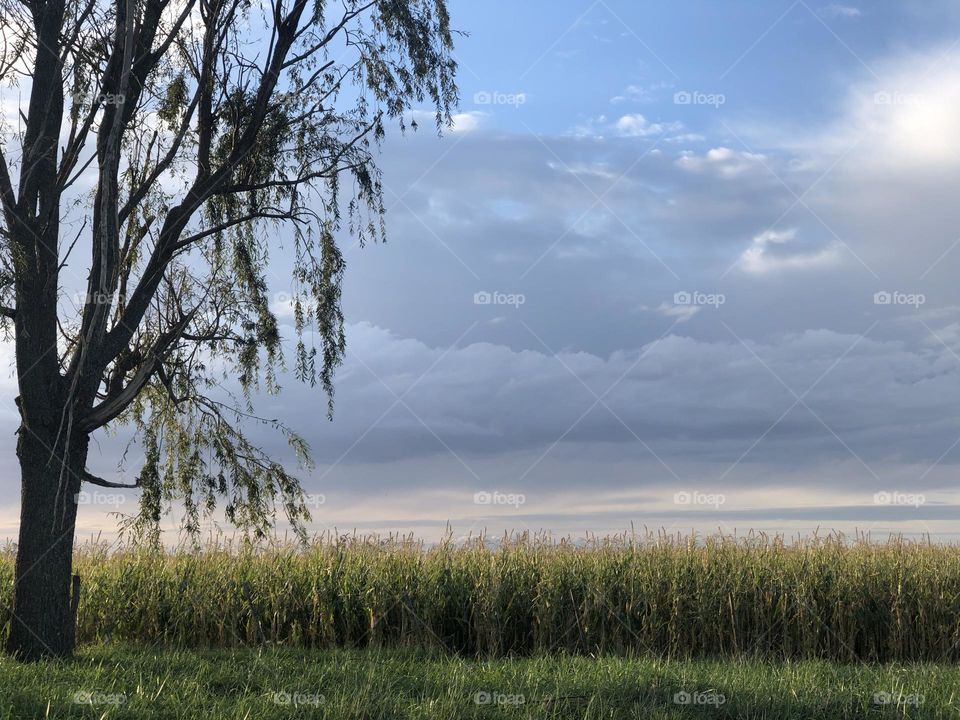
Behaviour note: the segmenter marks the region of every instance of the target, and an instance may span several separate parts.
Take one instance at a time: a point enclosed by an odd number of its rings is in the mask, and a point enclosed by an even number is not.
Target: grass
[[[844,665],[817,661],[781,662],[712,660],[668,661],[647,658],[550,656],[493,660],[476,660],[415,650],[303,650],[276,648],[257,650],[158,651],[130,646],[86,646],[72,662],[19,665],[8,659],[0,659],[0,720],[28,718],[92,718],[96,720],[202,718],[209,720],[268,718],[392,719],[455,720],[474,718],[574,719],[761,718],[767,719],[956,718],[960,715],[960,668],[953,666]],[[697,701],[681,705],[686,696]]]
[[[257,549],[220,545],[175,554],[134,549],[111,553],[95,546],[79,550],[75,566],[83,581],[77,635],[81,642],[157,643],[167,647],[218,648],[271,645],[295,648],[412,648],[479,658],[550,654],[647,655],[672,659],[707,657],[759,657],[773,660],[818,659],[845,662],[960,662],[960,548],[902,541],[877,544],[830,537],[789,544],[778,538],[636,538],[625,536],[578,546],[523,537],[494,546],[482,542],[425,547],[417,543],[358,538],[325,538],[304,549],[281,544]],[[13,555],[0,553],[0,630],[8,625]]]

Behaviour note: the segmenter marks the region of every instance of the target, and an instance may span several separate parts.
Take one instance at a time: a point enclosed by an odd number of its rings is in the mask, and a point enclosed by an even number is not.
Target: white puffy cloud
[[[652,122],[641,113],[627,113],[613,120],[605,115],[599,115],[575,126],[569,133],[574,137],[600,139],[608,137],[659,139],[666,142],[691,142],[701,138],[697,133],[684,133],[685,125],[679,121]]]
[[[763,274],[787,270],[800,270],[837,264],[841,258],[841,246],[835,241],[820,247],[810,248],[797,241],[797,233],[796,228],[782,231],[768,230],[755,236],[750,247],[743,252],[740,259],[740,265],[745,272],[756,274]]]
[[[615,123],[615,128],[618,134],[629,137],[646,137],[660,135],[670,132],[677,132],[683,129],[683,124],[678,122],[660,123],[651,123],[642,115],[638,113],[622,115]]]
[[[676,162],[679,167],[690,172],[703,174],[708,173],[729,179],[736,178],[748,172],[762,170],[767,159],[763,154],[744,151],[739,151],[726,147],[715,147],[702,154],[697,154],[692,151],[683,151]]]
[[[452,132],[469,132],[477,129],[482,126],[488,114],[480,111],[469,111],[467,112],[457,113],[452,116],[453,125]]]

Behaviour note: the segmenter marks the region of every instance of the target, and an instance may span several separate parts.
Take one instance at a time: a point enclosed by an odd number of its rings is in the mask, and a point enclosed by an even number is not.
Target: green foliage
[[[178,73],[172,78],[167,86],[165,95],[159,102],[157,114],[159,119],[165,123],[168,130],[175,131],[177,122],[181,119],[188,102],[188,86],[184,73]]]
[[[346,352],[340,290],[345,266],[339,243],[385,240],[383,189],[376,156],[390,126],[405,132],[410,111],[433,111],[438,130],[449,125],[458,98],[453,40],[446,0],[274,0],[263,5],[242,0],[68,0],[53,4],[5,3],[2,8],[7,40],[0,49],[0,81],[31,88],[23,132],[7,133],[0,143],[0,229],[7,240],[0,252],[0,325],[6,333],[17,317],[17,354],[33,375],[19,387],[23,415],[50,414],[42,424],[66,429],[64,444],[87,448],[90,434],[106,426],[131,425],[144,452],[140,513],[127,521],[138,536],[156,541],[159,517],[172,508],[185,508],[184,530],[193,535],[224,497],[227,517],[250,536],[265,536],[279,510],[300,531],[309,515],[293,470],[260,450],[247,434],[259,423],[285,434],[301,466],[310,466],[307,443],[277,419],[259,417],[252,404],[258,392],[279,393],[285,347],[294,352],[293,377],[325,393],[332,417],[334,376]],[[74,247],[90,249],[87,296],[79,306],[59,302],[62,269]],[[96,178],[89,193],[78,193],[74,184],[89,170]],[[292,338],[281,335],[287,304],[293,315]],[[67,389],[52,401],[44,387]],[[61,237],[60,218],[72,237]],[[274,279],[288,273],[289,285]]]
[[[251,536],[264,537],[279,510],[298,530],[309,517],[294,470],[264,453],[247,437],[251,426],[268,425],[285,435],[302,467],[310,467],[308,443],[279,420],[258,416],[253,402],[258,392],[279,393],[279,375],[286,370],[284,346],[293,352],[292,377],[325,393],[332,419],[335,375],[346,349],[340,288],[346,266],[339,244],[347,236],[362,244],[386,239],[378,149],[390,123],[405,131],[404,114],[427,105],[435,112],[438,130],[448,124],[457,98],[453,38],[445,0],[315,2],[295,25],[278,21],[296,12],[297,0],[261,7],[237,0],[199,6],[202,23],[177,25],[179,7],[151,1],[143,12],[156,16],[156,46],[167,32],[171,41],[159,55],[143,61],[156,64],[117,105],[103,104],[113,48],[109,40],[81,25],[75,63],[69,66],[69,116],[80,128],[86,120],[103,148],[109,119],[117,112],[127,124],[122,135],[118,205],[133,203],[121,221],[117,274],[99,302],[109,299],[113,318],[104,331],[123,330],[134,289],[149,281],[147,270],[161,256],[163,278],[128,345],[103,371],[101,398],[117,394],[154,357],[158,366],[129,408],[113,424],[132,423],[146,460],[138,475],[142,490],[140,512],[125,522],[139,537],[156,541],[160,517],[172,507],[185,508],[183,530],[192,535],[225,497],[226,517]],[[113,28],[120,3],[96,2],[86,22]],[[297,30],[278,73],[261,68],[291,27]],[[174,238],[165,237],[167,219],[188,207],[188,220]],[[64,320],[65,344],[80,348],[80,324]],[[282,337],[279,315],[290,305],[294,337]],[[282,256],[290,285],[277,284],[277,256]],[[97,309],[88,305],[82,322],[89,323]],[[238,382],[238,398],[229,391]]]

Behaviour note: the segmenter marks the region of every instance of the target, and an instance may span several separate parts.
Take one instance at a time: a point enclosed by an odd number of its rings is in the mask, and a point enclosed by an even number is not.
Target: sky
[[[426,107],[417,133],[391,133],[383,148],[388,243],[360,248],[344,234],[348,356],[336,379],[336,414],[328,423],[322,394],[285,379],[285,393],[259,400],[259,413],[292,424],[310,443],[317,468],[300,473],[314,511],[313,531],[473,535],[545,530],[561,536],[641,531],[810,534],[816,532],[957,536],[960,372],[960,202],[960,5],[938,0],[838,4],[781,0],[573,1],[538,3],[450,1],[453,25],[469,34],[457,41],[462,99],[453,129],[438,138]],[[80,516],[81,536],[113,533],[112,512],[134,512],[135,492],[94,492]],[[120,471],[121,438],[104,438],[89,462],[96,474],[126,476],[135,471],[135,457]],[[14,468],[15,407],[0,406],[0,450]],[[9,477],[8,505],[0,510],[0,533],[16,534],[16,477]],[[289,328],[288,275],[276,268],[275,306]],[[293,461],[281,437],[253,430],[274,456]]]

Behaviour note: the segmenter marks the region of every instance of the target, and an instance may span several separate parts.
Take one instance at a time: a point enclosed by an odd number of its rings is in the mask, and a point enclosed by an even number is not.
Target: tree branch
[[[132,489],[140,487],[140,478],[138,477],[132,484],[124,483],[118,483],[105,480],[84,470],[81,477],[82,481],[95,485],[108,488],[125,489]]]
[[[286,59],[295,40],[298,26],[307,4],[306,0],[296,0],[289,14],[275,27],[277,41],[272,53],[265,61],[265,68],[258,87],[249,119],[231,153],[217,169],[209,175],[204,175],[201,168],[183,201],[169,212],[165,220],[157,243],[147,263],[140,281],[134,290],[127,306],[116,325],[105,336],[97,365],[101,368],[112,362],[127,344],[139,325],[174,253],[176,244],[192,216],[203,203],[219,189],[254,147],[257,135],[261,130]]]

